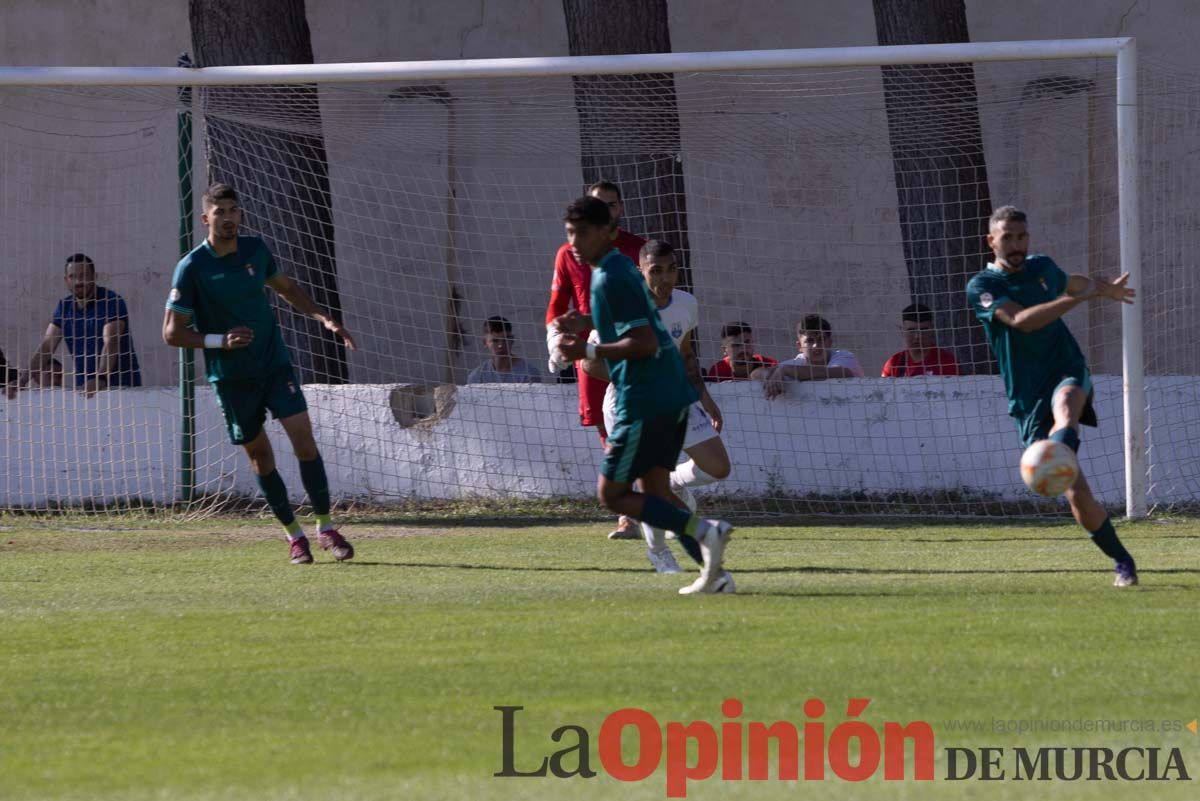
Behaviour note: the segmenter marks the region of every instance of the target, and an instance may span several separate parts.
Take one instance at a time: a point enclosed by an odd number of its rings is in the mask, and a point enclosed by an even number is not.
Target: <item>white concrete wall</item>
[[[887,493],[940,490],[1012,500],[1031,497],[1016,475],[1020,450],[998,378],[835,381],[792,385],[784,399],[765,401],[758,385],[726,383],[711,388],[726,417],[725,441],[735,466],[731,479],[706,490],[745,499],[771,494],[833,496],[859,492],[885,510]],[[306,386],[317,436],[336,497],[382,502],[433,498],[588,496],[594,488],[600,454],[593,432],[576,427],[574,386],[494,385],[459,387],[442,419],[405,427],[396,422],[389,403],[390,386]],[[0,507],[140,498],[162,502],[173,500],[178,469],[178,399],[168,391],[145,389],[105,392],[90,400],[65,391],[31,391],[10,402],[0,401]],[[1147,395],[1156,411],[1151,420],[1151,504],[1194,501],[1200,494],[1196,377],[1153,378]],[[1096,407],[1102,423],[1098,430],[1085,429],[1082,464],[1098,497],[1109,504],[1120,504],[1124,491],[1119,379],[1100,375],[1096,380]],[[258,490],[241,451],[229,445],[210,389],[198,395],[198,479],[200,492],[256,496]],[[268,423],[282,472],[295,501],[303,495],[294,457],[277,423]],[[929,511],[974,514],[971,505]]]

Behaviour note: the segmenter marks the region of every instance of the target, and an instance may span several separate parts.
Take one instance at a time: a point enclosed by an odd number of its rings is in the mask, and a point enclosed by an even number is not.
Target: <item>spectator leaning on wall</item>
[[[74,385],[90,397],[98,391],[113,387],[136,387],[141,385],[140,369],[130,336],[127,305],[120,295],[96,283],[96,271],[94,261],[82,252],[67,257],[64,269],[64,282],[70,293],[58,302],[41,341],[30,360],[28,369],[13,382],[7,382],[7,393],[10,398],[30,383],[42,386],[60,386],[62,382],[62,365],[52,356],[59,344],[64,341],[74,360]]]
[[[710,382],[718,382],[738,380],[749,380],[756,369],[774,367],[778,361],[754,352],[754,341],[751,326],[743,322],[734,322],[724,325],[721,331],[721,351],[724,358],[711,366],[705,374],[705,379]]]
[[[766,397],[773,398],[783,393],[785,382],[789,380],[804,381],[817,381],[838,378],[863,378],[863,370],[852,352],[832,348],[832,328],[829,322],[819,315],[809,314],[796,324],[798,355],[782,362],[774,368],[761,368],[756,370],[753,377],[763,379]]]

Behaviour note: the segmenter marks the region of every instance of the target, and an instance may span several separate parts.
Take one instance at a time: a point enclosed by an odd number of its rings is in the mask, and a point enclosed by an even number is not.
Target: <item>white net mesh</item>
[[[187,106],[173,89],[0,89],[0,211],[10,262],[3,279],[0,343],[11,369],[25,369],[63,295],[63,258],[80,251],[95,259],[98,283],[123,296],[144,386],[86,394],[75,389],[73,354],[59,346],[66,388],[31,388],[0,404],[0,508],[36,510],[76,507],[120,511],[135,503],[201,513],[258,493],[244,456],[227,441],[220,412],[201,375],[196,392],[194,474],[182,469],[178,351],[161,345],[162,310],[178,250],[180,112],[193,111],[196,196],[209,181],[226,180],[240,191],[247,232],[263,235],[284,271],[299,280],[319,304],[337,309],[360,346],[346,354],[313,323],[281,307],[278,316],[302,379],[335,499],[374,507],[463,498],[534,499],[590,496],[601,451],[594,431],[579,427],[576,388],[547,373],[543,326],[564,205],[600,177],[618,182],[625,198],[624,229],[680,247],[684,286],[699,299],[698,353],[705,369],[722,358],[722,327],[734,321],[752,326],[755,352],[781,360],[796,355],[796,321],[816,313],[832,325],[833,347],[854,353],[865,378],[794,383],[781,399],[767,400],[757,381],[710,383],[709,390],[723,410],[733,474],[699,492],[705,505],[722,511],[950,515],[1058,514],[1064,507],[1032,497],[1017,477],[1019,443],[980,328],[967,309],[962,287],[986,263],[986,217],[1008,202],[1029,212],[1034,251],[1051,255],[1064,270],[1112,277],[1119,272],[1114,64],[1098,60],[693,74],[201,90]],[[1200,114],[1194,78],[1142,65],[1143,277],[1152,506],[1190,505],[1198,494],[1197,357],[1193,348],[1192,204],[1200,183],[1187,156]],[[1124,506],[1120,312],[1092,302],[1065,318],[1090,360],[1101,427],[1085,430],[1082,464],[1100,498],[1114,507]],[[880,379],[888,356],[904,349],[900,310],[915,301],[933,310],[937,340],[959,363],[961,376]],[[543,384],[466,385],[469,370],[486,361],[482,321],[499,314],[513,323],[515,352],[538,368]],[[294,459],[278,424],[269,423],[282,475],[297,502],[304,497]]]

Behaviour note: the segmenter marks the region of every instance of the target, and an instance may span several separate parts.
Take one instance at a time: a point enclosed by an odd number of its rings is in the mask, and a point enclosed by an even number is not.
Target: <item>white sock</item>
[[[653,527],[646,523],[641,523],[640,525],[644,539],[649,549],[656,552],[660,552],[668,547],[666,541],[666,531]]]
[[[670,477],[671,487],[697,487],[714,483],[718,480],[698,467],[694,461],[690,459],[676,466]]]

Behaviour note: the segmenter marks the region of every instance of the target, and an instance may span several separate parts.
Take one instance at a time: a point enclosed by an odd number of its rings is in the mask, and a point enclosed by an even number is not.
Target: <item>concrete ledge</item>
[[[727,419],[724,439],[734,461],[734,473],[716,491],[747,498],[772,493],[831,495],[948,492],[980,493],[1011,500],[1030,498],[1015,470],[1020,450],[998,377],[868,379],[792,384],[784,398],[767,402],[757,384],[717,384],[709,387]],[[480,385],[432,388],[413,385],[313,385],[304,387],[335,496],[384,502],[428,498],[586,496],[593,491],[600,451],[594,431],[577,426],[576,387],[549,385]],[[168,502],[177,496],[180,403],[173,387],[104,392],[89,400],[72,391],[46,390],[24,392],[14,401],[0,400],[0,506],[39,506],[129,499]],[[1193,376],[1163,376],[1150,379],[1151,504],[1190,502],[1200,499],[1200,380]],[[1098,496],[1107,503],[1121,503],[1124,494],[1120,378],[1101,375],[1095,379],[1100,429],[1084,429],[1083,466]],[[199,492],[255,495],[259,492],[240,449],[229,445],[211,388],[198,390],[197,477]],[[284,479],[297,502],[304,496],[292,452],[278,424],[268,423]]]

